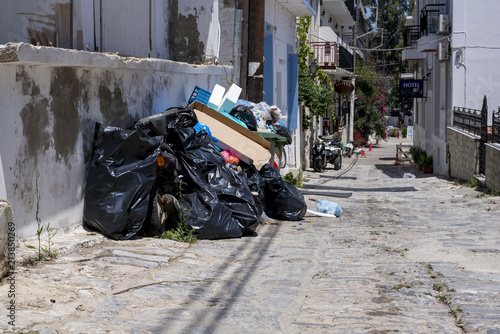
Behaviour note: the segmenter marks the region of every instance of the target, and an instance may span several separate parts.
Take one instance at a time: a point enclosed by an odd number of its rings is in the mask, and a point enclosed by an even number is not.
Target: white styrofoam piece
[[[219,106],[220,106],[224,96],[225,90],[223,86],[216,84],[212,91],[208,104],[209,107],[215,110],[218,110]]]
[[[238,100],[242,90],[242,88],[237,85],[233,83],[224,96],[220,105],[218,109],[218,111],[230,113],[230,112],[236,104],[237,100]]]

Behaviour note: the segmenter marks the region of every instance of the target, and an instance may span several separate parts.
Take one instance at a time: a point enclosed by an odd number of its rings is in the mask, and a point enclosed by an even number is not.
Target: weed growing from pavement
[[[438,293],[435,296],[439,301],[449,307],[449,313],[455,318],[455,322],[457,326],[461,326],[461,313],[464,311],[459,307],[454,307],[452,299],[451,293],[455,293],[457,291],[454,289],[449,289],[446,283],[439,279],[437,274],[434,270],[431,264],[427,264],[428,273],[430,277],[434,282],[431,288]]]
[[[302,178],[303,180],[302,173],[302,169],[300,169],[297,178],[294,178],[293,173],[290,172],[286,174],[283,178],[283,181],[287,182],[297,187],[298,188],[302,188]]]
[[[467,187],[475,188],[479,186],[479,182],[475,177],[471,177],[471,178],[466,184]]]
[[[490,195],[493,196],[500,196],[500,190],[493,189],[490,191]]]
[[[32,262],[30,258],[30,262],[32,263],[37,261],[46,260],[57,257],[57,254],[51,250],[51,246],[54,245],[53,238],[57,232],[54,232],[53,228],[50,228],[50,222],[46,224],[43,224],[39,215],[40,207],[40,200],[41,198],[39,190],[38,181],[40,174],[38,169],[36,170],[35,189],[36,205],[35,218],[37,222],[37,232],[36,230],[38,244],[38,248],[28,245],[25,247],[32,249],[38,250],[38,256]],[[41,240],[44,229],[47,233],[47,245],[42,245]],[[45,252],[46,257],[42,255],[42,251]]]
[[[159,238],[164,239],[170,239],[176,241],[182,242],[186,242],[191,244],[197,242],[197,238],[193,235],[194,229],[186,223],[186,210],[183,205],[185,200],[183,194],[183,185],[182,178],[179,185],[178,200],[180,208],[178,214],[177,227],[173,229],[163,232]]]

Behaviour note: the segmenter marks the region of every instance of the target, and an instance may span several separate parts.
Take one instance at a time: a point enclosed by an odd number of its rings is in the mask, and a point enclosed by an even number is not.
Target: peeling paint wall
[[[87,52],[50,48],[37,48],[22,43],[17,52],[18,61],[0,62],[0,108],[1,112],[0,133],[0,179],[4,180],[4,187],[0,187],[0,198],[8,200],[12,205],[16,222],[16,232],[23,236],[36,235],[36,225],[35,172],[40,170],[39,187],[41,193],[40,214],[42,221],[49,222],[56,228],[67,228],[81,223],[87,164],[90,158],[95,122],[122,127],[128,127],[141,117],[160,112],[170,107],[185,105],[195,85],[211,90],[224,72],[224,68],[211,66],[194,66],[168,61],[141,59],[130,59]],[[61,63],[42,62],[44,58],[54,59]],[[5,60],[2,56],[4,46],[0,46],[0,59]]]
[[[45,0],[29,1],[3,0],[0,15],[0,44],[11,42],[24,42],[44,46],[52,46],[82,50],[118,53],[123,56],[148,57],[202,64],[205,53],[218,56],[219,40],[220,35],[218,21],[218,0]]]
[[[199,64],[203,63],[205,54],[207,53],[207,44],[212,44],[211,36],[214,28],[213,25],[219,22],[212,22],[212,14],[215,10],[218,14],[218,0],[168,0],[168,33],[169,59],[173,60]]]

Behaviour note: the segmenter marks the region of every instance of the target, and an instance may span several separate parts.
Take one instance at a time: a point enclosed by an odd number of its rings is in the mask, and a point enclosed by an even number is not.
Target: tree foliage
[[[386,51],[378,51],[370,52],[370,56],[377,64],[377,72],[386,76],[392,78],[391,88],[387,89],[389,93],[387,97],[391,106],[395,108],[399,108],[401,104],[399,96],[399,73],[407,71],[407,64],[402,60],[402,56],[404,25],[407,16],[410,15],[414,5],[414,0],[365,0],[366,6],[373,6],[378,8],[377,33],[373,34],[370,43],[372,47],[376,47]],[[372,25],[376,24],[375,9],[369,19]]]
[[[319,67],[315,77],[310,76],[309,65],[311,61],[316,60],[314,53],[309,49],[309,40],[307,35],[310,25],[310,17],[301,17],[298,21],[297,27],[298,39],[298,58],[299,86],[298,99],[304,103],[309,109],[313,116],[325,116],[327,111],[334,106],[333,84],[326,73]],[[303,115],[303,128],[306,129],[311,126],[311,117],[308,115]]]
[[[356,76],[356,99],[355,110],[354,133],[354,140],[360,145],[365,145],[370,134],[374,133],[378,136],[383,136],[385,131],[385,117],[387,100],[385,87],[386,85],[386,78],[374,70],[374,60],[369,59],[357,61]]]

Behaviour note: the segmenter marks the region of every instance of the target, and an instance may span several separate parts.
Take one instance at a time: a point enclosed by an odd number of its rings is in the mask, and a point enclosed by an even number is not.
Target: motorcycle
[[[334,169],[337,170],[341,169],[342,161],[342,150],[340,141],[341,140],[332,136],[318,136],[318,138],[315,142],[311,151],[311,165],[316,172],[322,172],[326,167],[328,163],[334,164]]]

